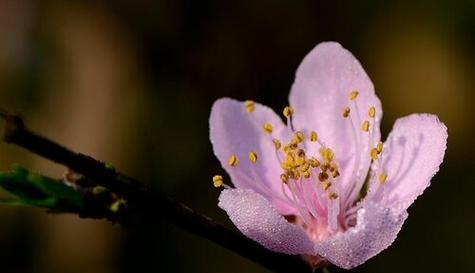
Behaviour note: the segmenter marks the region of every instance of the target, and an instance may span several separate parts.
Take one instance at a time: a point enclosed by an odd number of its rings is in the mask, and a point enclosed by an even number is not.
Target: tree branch
[[[85,218],[106,219],[127,226],[134,223],[134,218],[142,216],[146,219],[153,219],[160,216],[174,223],[187,231],[216,243],[275,272],[282,273],[292,272],[297,273],[308,273],[313,271],[309,264],[303,261],[302,257],[295,255],[287,255],[270,251],[235,230],[229,229],[207,217],[196,212],[185,205],[161,194],[135,179],[122,174],[114,169],[108,168],[104,163],[82,154],[74,152],[44,137],[38,135],[26,128],[22,119],[18,116],[0,112],[0,116],[5,120],[5,125],[3,138],[5,142],[17,145],[31,152],[65,166],[126,199],[130,207],[127,211],[128,215],[106,213],[102,210],[97,210],[94,204],[94,197],[86,196],[86,200],[90,200],[82,211],[74,212]],[[339,269],[331,270],[335,272]]]

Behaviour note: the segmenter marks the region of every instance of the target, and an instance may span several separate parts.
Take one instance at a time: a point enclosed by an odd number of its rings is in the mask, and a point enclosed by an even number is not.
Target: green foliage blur
[[[0,205],[21,206],[30,206],[44,208],[52,210],[71,211],[79,211],[83,205],[83,197],[81,193],[75,190],[61,181],[54,180],[48,177],[32,173],[20,166],[14,165],[11,171],[0,173],[0,187],[14,196],[12,197],[0,200]]]
[[[408,211],[410,215],[396,241],[390,248],[361,266],[361,272],[375,273],[418,272],[475,272],[475,221],[472,217],[475,206],[475,177],[472,138],[475,132],[473,118],[475,92],[475,2],[470,0],[408,1],[285,1],[253,0],[229,1],[207,0],[110,1],[0,0],[0,108],[21,113],[31,128],[71,148],[112,164],[115,168],[156,186],[161,190],[196,209],[230,226],[230,222],[216,205],[219,191],[212,187],[211,176],[224,173],[213,154],[208,138],[208,119],[211,105],[217,98],[227,96],[242,100],[251,98],[279,111],[285,106],[296,68],[307,52],[319,42],[330,40],[338,41],[358,58],[373,81],[383,104],[383,140],[397,118],[415,112],[436,113],[449,129],[448,149],[445,161],[429,188]],[[152,221],[130,231],[101,221],[82,220],[75,216],[48,215],[43,210],[20,207],[0,207],[0,272],[5,273],[28,272],[102,273],[211,272],[268,272],[258,266],[214,244],[191,235],[165,222]],[[14,161],[49,177],[62,177],[65,169],[16,147],[0,143],[0,171],[7,171]],[[8,193],[2,191],[0,198],[9,197]]]

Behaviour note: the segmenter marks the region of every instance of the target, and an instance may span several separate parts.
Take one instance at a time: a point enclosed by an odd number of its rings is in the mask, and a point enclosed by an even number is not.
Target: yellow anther
[[[348,117],[350,113],[350,109],[349,107],[345,107],[342,112],[342,116],[346,118]]]
[[[253,151],[250,151],[249,154],[249,159],[252,163],[256,163],[258,158],[257,153]]]
[[[235,167],[238,163],[239,161],[237,156],[235,155],[231,155],[230,157],[229,155],[228,162],[228,163],[231,167]]]
[[[369,125],[370,127],[369,121],[365,120],[362,124],[362,127],[361,127],[364,132],[368,132],[369,130]]]
[[[359,92],[355,90],[354,90],[350,92],[349,97],[350,100],[355,100],[359,94]]]
[[[285,184],[289,183],[288,182],[288,178],[289,179],[288,175],[284,174],[282,174],[280,175],[281,181]]]
[[[290,145],[286,145],[283,147],[283,151],[286,153],[289,153],[291,150]]]
[[[213,186],[217,188],[222,186],[223,184],[223,177],[220,175],[215,175],[212,180],[213,180]]]
[[[305,139],[305,135],[300,131],[296,131],[294,137],[295,135],[295,138],[299,143],[303,141]]]
[[[287,172],[287,174],[289,178],[297,180],[300,179],[301,175],[300,172],[293,170],[291,170]]]
[[[246,100],[244,103],[245,108],[248,113],[250,113],[254,111],[255,109],[255,105],[254,101],[250,100]]]
[[[338,197],[338,195],[334,192],[329,192],[328,194],[328,198],[331,200],[337,199]]]
[[[326,181],[328,178],[329,178],[327,173],[325,172],[320,172],[318,176],[318,179],[322,182]]]
[[[335,178],[339,176],[340,176],[340,174],[338,170],[335,170],[333,173],[333,178]]]
[[[318,140],[318,136],[316,132],[314,131],[312,131],[309,136],[310,141],[312,142],[316,142]]]
[[[292,107],[288,106],[286,107],[285,107],[283,111],[283,115],[288,118],[290,118],[294,113],[294,109]]]
[[[281,168],[285,170],[290,170],[292,167],[292,165],[287,162],[282,162],[281,164]]]
[[[326,159],[329,161],[332,161],[334,157],[334,154],[332,150],[328,148],[327,151]]]
[[[287,153],[285,158],[284,161],[285,162],[291,164],[289,165],[294,165],[295,163],[295,158],[293,154],[291,153]]]
[[[271,132],[272,134],[273,128],[272,124],[268,123],[265,123],[263,126],[263,128],[265,132],[270,134]]]
[[[378,152],[377,148],[372,148],[370,152],[371,159],[374,161],[375,160],[377,160],[379,152]]]
[[[382,151],[383,149],[383,143],[381,142],[380,141],[377,145],[376,149],[377,149],[379,155]]]
[[[300,143],[298,139],[295,137],[294,137],[289,144],[290,145],[288,145],[291,150],[295,150],[298,146],[299,142]]]
[[[306,162],[300,166],[300,170],[303,172],[307,172],[309,170],[310,166],[311,165],[307,162]]]
[[[322,185],[323,190],[326,191],[331,187],[332,183],[330,182],[323,182]]]
[[[277,139],[273,139],[273,143],[276,150],[279,150],[282,146],[281,142]]]
[[[380,184],[382,184],[386,182],[388,176],[387,173],[383,172],[379,175],[378,180]]]
[[[309,163],[311,167],[316,168],[320,166],[320,162],[316,159],[312,157],[312,158],[309,159],[308,162]]]
[[[334,156],[334,155],[333,151],[329,148],[321,148],[320,151],[320,153],[325,162],[331,162],[333,160]]]
[[[303,174],[303,176],[307,179],[311,177],[311,173],[307,171],[304,171]]]
[[[368,115],[370,118],[374,118],[376,113],[376,110],[374,106],[371,106],[368,110]]]
[[[295,162],[296,165],[299,166],[303,165],[306,161],[304,157],[298,157]]]
[[[305,151],[303,149],[299,149],[296,151],[296,155],[299,157],[305,157]]]

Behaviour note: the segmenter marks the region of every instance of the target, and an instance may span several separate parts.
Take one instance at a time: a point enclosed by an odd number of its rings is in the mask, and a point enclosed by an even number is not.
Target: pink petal
[[[308,237],[302,228],[287,222],[264,197],[250,190],[236,189],[227,189],[222,191],[219,200],[219,206],[226,211],[232,221],[243,234],[259,243],[269,250],[289,254],[313,254],[314,243]]]
[[[402,211],[406,209],[430,184],[431,179],[438,172],[439,167],[443,160],[446,148],[447,138],[447,128],[435,115],[425,114],[413,114],[397,120],[384,145],[383,162],[383,171],[387,172],[388,176],[387,181],[381,186],[377,183],[373,184],[370,190],[373,193],[379,187],[383,187],[381,194],[377,194],[373,197],[376,201],[387,207],[397,208]]]
[[[301,129],[315,130],[326,145],[335,150],[335,155],[341,166],[342,188],[348,191],[350,187],[349,183],[354,183],[354,170],[359,172],[363,180],[370,163],[367,134],[362,132],[361,125],[364,120],[368,120],[368,108],[374,106],[376,110],[375,124],[371,123],[370,128],[374,128],[373,139],[369,146],[374,147],[380,138],[379,124],[382,116],[381,103],[375,94],[372,82],[356,58],[339,44],[335,42],[325,42],[318,45],[304,58],[297,71],[295,80],[290,93],[290,105],[295,108],[294,123],[296,128]],[[349,118],[342,118],[342,110],[349,105],[352,111],[350,115],[356,125],[354,130]],[[349,101],[349,93],[353,90],[357,90],[359,94],[355,101]],[[364,137],[360,145],[356,145],[354,132]],[[355,168],[355,159],[361,155],[362,157]],[[355,155],[357,146],[365,149],[360,149],[359,154]],[[354,102],[357,102],[357,111],[355,111]]]
[[[290,206],[282,191],[280,176],[282,172],[279,162],[276,155],[272,137],[282,139],[286,137],[286,128],[279,116],[277,116],[273,110],[265,106],[255,103],[255,109],[252,113],[248,113],[245,108],[244,103],[228,98],[223,98],[216,101],[212,108],[209,124],[210,124],[210,138],[215,154],[220,161],[222,166],[230,175],[233,183],[236,187],[251,189],[267,198],[276,208],[281,214],[291,214],[294,210],[293,206]],[[228,157],[235,154],[239,159],[239,163],[235,168],[228,165]],[[273,125],[273,131],[272,136],[266,134],[263,129],[263,124],[268,122]],[[248,158],[250,150],[257,153],[258,159],[256,164],[252,164]]]
[[[403,212],[399,214],[395,214],[391,209],[383,207],[373,203],[369,202],[357,212],[357,225],[342,233],[337,234],[323,241],[315,247],[316,253],[328,260],[332,263],[342,268],[348,269],[356,267],[382,251],[392,244],[401,228],[402,225],[407,217],[407,213]]]

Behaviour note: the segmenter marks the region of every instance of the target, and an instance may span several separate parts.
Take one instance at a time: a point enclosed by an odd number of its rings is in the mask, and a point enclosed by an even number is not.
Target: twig
[[[107,168],[105,164],[90,157],[70,150],[44,137],[37,135],[26,128],[22,119],[18,116],[0,112],[0,116],[5,120],[4,141],[25,148],[31,152],[65,166],[83,175],[98,184],[114,192],[127,199],[131,207],[129,211],[132,215],[127,215],[119,217],[94,210],[94,206],[85,207],[83,211],[77,212],[81,217],[98,219],[103,218],[127,226],[134,217],[144,215],[152,219],[161,216],[188,231],[194,234],[214,242],[275,272],[282,273],[307,273],[312,272],[311,267],[298,256],[286,255],[270,251],[235,230],[229,229],[207,217],[196,212],[185,205],[154,191],[137,180],[120,173],[113,169]]]

